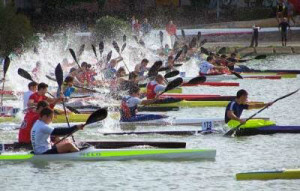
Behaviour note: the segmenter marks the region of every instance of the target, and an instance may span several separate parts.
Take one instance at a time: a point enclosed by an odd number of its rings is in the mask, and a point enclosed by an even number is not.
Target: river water
[[[0,162],[0,191],[29,190],[70,190],[74,191],[81,190],[93,191],[98,190],[206,190],[262,190],[266,191],[283,190],[300,190],[300,180],[243,181],[236,181],[235,174],[241,172],[264,170],[272,170],[288,168],[300,168],[300,140],[298,134],[277,134],[268,136],[264,135],[236,138],[226,138],[219,134],[188,136],[149,135],[145,136],[119,136],[105,137],[100,134],[104,131],[120,131],[119,127],[115,125],[112,121],[108,121],[105,127],[91,128],[76,134],[75,139],[80,140],[118,140],[185,141],[188,148],[213,148],[217,150],[217,155],[215,161],[173,161],[168,162],[158,161],[135,161],[137,160],[118,162],[62,162],[28,163]],[[242,88],[248,91],[250,100],[268,102],[297,89],[300,85],[299,77],[295,79],[267,80],[238,80],[240,87],[210,87],[188,88],[184,89],[184,93],[195,93],[229,95],[235,95],[236,91]],[[294,95],[276,103],[258,116],[263,117],[269,117],[279,125],[300,125],[300,105],[299,101],[300,93]],[[289,56],[282,56],[270,57],[266,60],[249,62],[247,66],[255,68],[290,69],[300,69],[299,62],[300,58],[299,54]],[[224,108],[192,108],[190,109],[182,109],[177,112],[167,112],[168,115],[188,118],[203,117],[224,117]],[[17,140],[17,130],[0,131],[0,142],[11,142]],[[193,73],[195,65],[182,67],[189,73]],[[191,129],[191,127],[164,127],[159,129]],[[244,117],[249,116],[258,110],[252,110],[243,112]],[[142,127],[142,130],[151,129],[157,129],[157,127]]]

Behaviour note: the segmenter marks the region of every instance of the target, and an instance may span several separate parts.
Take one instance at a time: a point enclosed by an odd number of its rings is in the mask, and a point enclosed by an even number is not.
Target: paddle
[[[148,72],[148,77],[151,77],[156,76],[163,63],[161,62],[163,61],[156,61],[151,67]]]
[[[218,50],[217,54],[225,54],[226,50],[226,47],[222,47],[222,48]]]
[[[184,50],[180,50],[176,55],[173,61],[174,63],[177,59],[178,61],[178,59],[181,55],[183,51]]]
[[[76,56],[74,50],[70,48],[69,50],[74,60],[77,64],[79,68],[81,68],[79,64]]]
[[[114,48],[118,53],[121,57],[122,57],[119,46],[118,45],[116,41],[113,41],[112,44]],[[123,61],[125,60],[122,60],[124,65],[125,65],[126,68],[129,73],[130,73],[130,71],[125,62]]]
[[[85,126],[86,126],[93,123],[100,121],[106,118],[107,116],[107,110],[102,108],[100,109],[99,109],[91,114],[84,125]],[[56,143],[54,144],[56,145],[64,140],[70,136],[78,130],[76,130],[71,133],[67,135],[60,140]]]
[[[197,44],[197,38],[195,37],[194,36],[189,44],[189,48],[194,48]]]
[[[183,83],[183,79],[179,77],[179,78],[174,79],[173,81],[169,82],[164,91],[157,96],[159,96],[167,92],[168,91],[173,89],[179,86]]]
[[[186,38],[185,33],[184,29],[181,29],[182,36],[185,41],[185,36]]]
[[[162,46],[163,48],[163,32],[161,30],[159,33],[160,37],[161,48]]]
[[[110,51],[107,55],[107,64],[109,62],[112,56],[112,51]]]
[[[121,54],[123,52],[126,47],[126,43],[124,43],[121,49]]]
[[[97,55],[95,46],[92,44],[91,47],[92,45],[92,49],[96,58],[98,58]]]
[[[197,41],[199,42],[201,38],[201,34],[200,30],[197,34]]]
[[[250,61],[255,59],[258,60],[262,59],[266,59],[267,56],[265,55],[259,55],[254,58],[245,60],[238,60],[238,62],[241,62],[239,63]]]
[[[203,83],[206,81],[206,77],[204,76],[199,76],[197,77],[196,77],[188,81],[186,84],[191,84],[192,85],[196,84]]]
[[[102,40],[99,44],[99,50],[101,58],[102,58],[102,56],[104,49],[104,43]]]
[[[4,87],[6,74],[8,70],[10,63],[10,58],[7,56],[6,56],[4,61],[3,70],[3,81],[2,88],[2,92],[4,91]],[[1,94],[1,106],[3,106],[3,94]]]
[[[30,81],[34,82],[34,81],[31,76],[28,72],[21,68],[18,69],[18,74],[22,77]]]
[[[164,75],[164,78],[171,78],[176,76],[179,75],[179,71],[177,70],[170,72]]]
[[[203,53],[207,55],[211,54],[210,53],[208,50],[203,47],[200,48],[201,52],[202,53]]]
[[[201,41],[200,44],[201,47],[205,44],[207,43],[207,39],[205,39]]]
[[[173,46],[173,50],[177,50],[179,45],[178,41],[175,41]]]
[[[82,44],[80,47],[80,48],[78,52],[78,56],[80,57],[84,51],[85,47],[85,44]]]
[[[126,43],[127,37],[124,33],[123,38],[123,43]]]
[[[162,67],[157,71],[162,72],[160,71],[165,71],[171,69],[168,67]],[[179,67],[183,65],[184,64],[175,64],[172,66],[177,67]]]
[[[186,54],[188,51],[188,46],[186,45],[184,45],[182,49],[184,54]]]
[[[230,136],[236,134],[236,131],[240,130],[241,125],[242,125],[244,124],[240,124],[236,127],[231,129],[227,132],[226,132],[224,136]],[[298,92],[300,89],[297,89],[297,90],[283,96],[278,98],[272,102],[273,104],[278,101],[288,97]],[[248,118],[247,118],[245,122],[246,122],[254,117],[261,112],[271,106],[269,105],[266,106],[257,112],[252,115]]]
[[[229,71],[232,72],[230,73],[236,76],[237,78],[242,79],[244,78],[238,73],[233,71]]]

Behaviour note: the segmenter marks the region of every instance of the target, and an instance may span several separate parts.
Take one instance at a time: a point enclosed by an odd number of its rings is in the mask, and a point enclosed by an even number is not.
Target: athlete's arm
[[[228,110],[226,114],[229,119],[239,121],[240,123],[244,123],[246,121],[239,118],[235,115],[233,111],[229,110],[229,112]]]
[[[268,106],[270,106],[274,103],[271,102],[269,103],[261,103],[253,104],[249,105],[249,108],[247,109],[258,109]]]

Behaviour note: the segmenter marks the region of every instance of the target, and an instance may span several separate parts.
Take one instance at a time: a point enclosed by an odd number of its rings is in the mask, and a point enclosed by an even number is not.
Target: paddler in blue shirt
[[[145,100],[140,99],[140,89],[138,86],[134,86],[129,89],[129,96],[126,96],[122,98],[121,106],[120,108],[121,120],[119,121],[126,122],[143,121],[159,119],[167,117],[163,115],[147,114],[137,114],[137,111],[138,105],[146,105],[154,103],[156,100],[157,102],[157,98]]]
[[[63,88],[63,93],[65,97],[71,97],[71,94],[75,92],[77,90],[73,87],[74,79],[72,76],[69,76],[65,78]]]
[[[232,101],[227,105],[225,113],[225,123],[227,123],[231,120],[235,120],[240,122],[242,124],[246,122],[246,120],[240,118],[244,109],[258,109],[264,107],[268,105],[272,105],[272,102],[268,103],[264,103],[250,104],[252,105],[247,104],[248,100],[248,93],[246,90],[242,89],[238,91],[236,97],[234,101]]]

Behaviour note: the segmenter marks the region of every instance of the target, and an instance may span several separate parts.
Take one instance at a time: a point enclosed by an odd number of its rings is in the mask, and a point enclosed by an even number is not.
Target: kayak
[[[176,88],[174,89],[166,92],[169,93],[182,93],[182,88]],[[146,93],[147,89],[146,91],[146,88],[141,88],[141,93]]]
[[[77,152],[61,154],[51,154],[37,155],[29,153],[19,153],[21,154],[7,152],[0,155],[0,161],[55,161],[112,161],[135,160],[187,160],[214,159],[216,155],[216,150],[212,149],[97,149],[93,147],[90,147]]]
[[[236,179],[239,180],[263,180],[282,179],[300,179],[300,169],[288,169],[284,170],[268,171],[249,172],[244,173],[240,173],[236,174]]]
[[[183,83],[182,86],[184,87],[199,86],[218,86],[216,87],[223,86],[239,86],[239,83],[233,82],[206,82],[202,83],[194,84]]]
[[[168,93],[161,95],[160,98],[165,98],[169,97],[172,98],[181,99],[189,101],[231,101],[235,99],[235,96],[225,96],[215,95],[195,94],[166,94]]]
[[[189,101],[183,100],[181,101],[172,103],[168,103],[152,104],[148,106],[165,107],[187,107],[191,108],[196,107],[226,107],[228,105],[229,101]],[[249,103],[251,106],[251,103],[263,103],[261,102],[251,102]]]
[[[253,69],[248,67],[244,65],[238,65],[239,68],[236,68],[235,71],[238,72],[243,72],[260,73],[269,73],[286,74],[300,74],[300,70],[295,70],[279,69],[269,69],[263,70]]]
[[[72,123],[82,122],[85,122],[90,115],[91,114],[80,114],[70,113],[68,114],[69,120]],[[0,117],[0,123],[9,122],[21,122],[22,120],[22,119],[14,117],[15,116],[9,116],[7,117]],[[66,119],[64,114],[54,115],[53,123],[62,123],[66,122]]]

